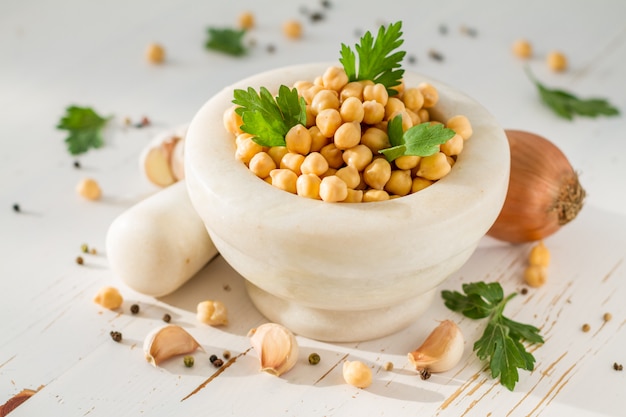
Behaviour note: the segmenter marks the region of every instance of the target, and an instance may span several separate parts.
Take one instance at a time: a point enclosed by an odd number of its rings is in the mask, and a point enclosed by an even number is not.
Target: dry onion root
[[[518,130],[506,130],[511,152],[511,170],[507,195],[500,214],[487,234],[497,239],[513,243],[520,243],[541,240],[554,233],[577,216],[583,206],[585,191],[579,181],[578,176],[561,150],[548,140],[538,135]]]

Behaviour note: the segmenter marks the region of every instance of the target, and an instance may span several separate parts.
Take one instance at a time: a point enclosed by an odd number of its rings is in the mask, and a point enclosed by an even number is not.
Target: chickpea
[[[346,198],[341,202],[348,203],[357,203],[362,202],[363,196],[363,191],[361,190],[356,190],[348,188],[348,194]]]
[[[267,152],[274,162],[277,168],[278,167],[279,167],[282,159],[286,153],[287,154],[289,152],[286,146],[276,146],[269,148]]]
[[[374,189],[381,190],[385,187],[386,183],[389,181],[391,174],[391,166],[389,162],[384,158],[375,158],[363,171],[363,178],[365,182],[369,186]]]
[[[326,159],[330,168],[339,169],[344,163],[343,152],[336,147],[334,143],[330,143],[325,146],[320,150],[320,154]]]
[[[238,18],[238,26],[242,29],[248,30],[253,28],[255,25],[255,19],[253,13],[248,11],[244,11],[246,12],[241,13]]]
[[[357,169],[352,166],[348,166],[338,169],[335,175],[344,181],[350,189],[356,189],[359,185],[361,181],[361,177]]]
[[[368,124],[373,125],[380,122],[384,119],[385,115],[385,110],[384,106],[380,103],[374,100],[363,101],[363,105],[364,115],[363,122]]]
[[[394,162],[397,168],[403,170],[410,170],[418,166],[421,158],[419,156],[409,155],[405,155],[395,159]]]
[[[329,168],[325,173],[320,176],[321,180],[322,178],[330,176],[335,175],[338,170],[334,168]]]
[[[339,149],[343,150],[351,148],[359,144],[361,140],[361,125],[356,122],[349,122],[347,123],[343,123],[336,131],[334,136],[334,140],[335,146]]]
[[[437,103],[439,99],[439,95],[437,89],[429,83],[423,82],[418,85],[417,87],[422,94],[424,98],[424,102],[423,107],[428,108],[434,107]]]
[[[308,129],[304,126],[300,124],[295,124],[287,133],[285,137],[286,146],[289,151],[303,155],[309,154],[311,148],[312,138],[310,133]]]
[[[417,88],[408,88],[404,93],[402,99],[406,108],[416,112],[422,108],[424,103],[424,97],[421,91]]]
[[[196,317],[199,322],[213,326],[224,325],[228,323],[228,318],[226,306],[221,301],[211,300],[206,300],[197,304],[197,309]]]
[[[363,91],[363,101],[375,101],[379,103],[384,106],[386,106],[389,96],[386,87],[382,84],[379,83],[371,85],[365,85]]]
[[[355,82],[350,82],[343,87],[340,92],[340,99],[342,102],[351,97],[357,98],[359,101],[363,101],[363,90],[364,86],[362,83],[354,81]]]
[[[262,151],[263,151],[263,147],[252,140],[252,137],[241,136],[237,138],[237,147],[235,155],[237,159],[241,161],[246,164],[248,164],[254,155]]]
[[[422,158],[418,168],[417,175],[426,179],[435,180],[442,178],[450,172],[451,167],[445,154],[441,152],[436,153]]]
[[[345,361],[343,364],[343,379],[349,384],[355,387],[360,388],[365,388],[369,387],[372,383],[372,370],[366,365],[362,362],[358,361]]]
[[[316,76],[314,79],[313,84],[320,87],[324,88],[323,81],[323,80],[322,76]]]
[[[411,174],[410,170],[392,170],[390,177],[384,187],[384,190],[391,194],[399,196],[403,196],[407,195],[411,192],[412,182]]]
[[[228,132],[235,136],[236,136],[242,133],[241,126],[244,125],[240,115],[236,113],[235,108],[236,110],[237,106],[232,106],[224,112],[223,118],[223,122],[224,126]]]
[[[310,87],[305,89],[301,94],[307,104],[311,105],[313,99],[317,93],[323,90],[323,87],[318,85],[311,85]]]
[[[360,144],[352,148],[348,149],[344,151],[342,157],[344,162],[348,165],[352,166],[358,170],[356,171],[362,171],[372,161],[373,155],[371,150],[367,146]]]
[[[105,308],[113,310],[119,308],[123,302],[123,298],[118,289],[114,287],[108,286],[100,288],[94,298],[94,302],[95,302]]]
[[[368,202],[385,201],[390,199],[389,195],[386,191],[382,190],[370,189],[365,191],[364,190],[362,201],[364,202]]]
[[[296,153],[288,152],[282,157],[279,167],[282,169],[288,169],[292,171],[297,175],[301,175],[301,166],[305,159],[304,155]]]
[[[386,131],[375,127],[369,127],[363,134],[361,138],[361,144],[366,145],[375,155],[382,149],[390,147],[389,138]]]
[[[389,120],[393,120],[395,117],[400,116],[401,118],[401,122],[403,131],[405,131],[409,129],[413,126],[412,120],[410,116],[406,110],[400,110],[402,111],[397,111],[397,112],[390,115]]]
[[[317,176],[321,176],[327,171],[329,167],[328,162],[321,153],[317,152],[312,152],[305,157],[300,167],[302,174],[313,174]]]
[[[287,20],[283,25],[283,34],[287,37],[293,39],[298,39],[302,37],[302,25],[299,21],[295,20]]]
[[[348,195],[348,188],[346,183],[337,176],[327,176],[329,177],[324,177],[321,181],[319,193],[322,200],[328,202],[338,202],[342,201],[346,199]]]
[[[299,81],[298,81],[293,84],[293,88],[296,88],[297,91],[300,96],[303,96],[305,91],[307,90],[314,85],[311,81],[305,80],[301,80]]]
[[[427,109],[426,109],[423,108],[418,111],[417,112],[418,117],[419,115],[420,121],[422,123],[430,121],[430,114]]]
[[[309,128],[309,130],[312,140],[310,151],[313,152],[320,152],[321,148],[325,146],[331,142],[331,138],[326,137],[322,134],[317,126],[314,125]]]
[[[470,138],[473,132],[471,124],[469,120],[466,116],[462,115],[456,115],[449,119],[446,124],[446,127],[451,129],[461,136],[466,140]]]
[[[260,178],[266,178],[272,170],[277,168],[277,165],[269,154],[265,152],[259,152],[252,157],[249,163],[249,169],[256,175]]]
[[[566,56],[562,53],[558,51],[551,51],[547,56],[547,64],[549,68],[553,71],[558,72],[562,72],[566,70],[568,64]]]
[[[312,109],[310,105],[307,104],[305,107],[306,117],[305,125],[308,129],[309,128],[315,125],[315,116]]]
[[[314,174],[308,173],[300,175],[297,179],[296,184],[297,194],[300,196],[313,199],[321,199],[320,194],[320,186],[322,181],[319,177]]]
[[[272,185],[280,189],[291,193],[296,194],[297,192],[296,184],[298,176],[292,170],[288,169],[275,169],[270,172],[271,182]]]
[[[443,153],[447,155],[447,156],[458,155],[462,152],[464,144],[464,140],[462,136],[457,133],[450,139],[444,143],[440,145],[440,149]]]
[[[548,267],[550,262],[550,257],[551,257],[549,249],[545,245],[543,241],[541,241],[531,248],[528,259],[530,265],[536,265],[546,267]]]
[[[165,50],[162,45],[156,43],[152,43],[147,46],[146,53],[146,58],[150,63],[155,64],[161,64],[165,59]]]
[[[97,182],[93,179],[89,178],[85,178],[79,182],[76,188],[77,193],[82,197],[86,199],[94,201],[100,199],[102,194],[101,188]]]
[[[539,287],[545,284],[547,280],[547,269],[545,266],[537,265],[529,265],[524,272],[524,277],[525,281],[529,286],[534,287]]]
[[[323,89],[316,93],[312,100],[311,105],[311,109],[312,113],[316,116],[323,110],[328,109],[332,109],[339,110],[339,100],[337,92],[333,90]]]
[[[322,77],[322,80],[324,87],[333,90],[337,92],[341,91],[346,84],[348,84],[349,79],[343,67],[331,66],[325,72]]]
[[[390,97],[385,106],[385,115],[384,120],[391,120],[392,118],[391,116],[405,110],[406,108],[403,102],[399,99],[395,97]]]
[[[347,97],[342,103],[340,107],[340,114],[344,122],[355,122],[359,123],[363,121],[364,115],[363,103],[359,99],[355,97]]]
[[[421,120],[417,112],[414,111],[407,108],[405,111],[409,116],[411,120],[412,124],[412,126],[415,126],[421,123]]]
[[[433,184],[433,181],[420,177],[414,177],[412,181],[411,192],[412,193],[414,193],[422,190]]]
[[[342,123],[341,115],[338,110],[334,109],[324,109],[317,115],[316,120],[316,124],[323,135],[327,137],[332,137],[336,131]]]
[[[531,57],[533,53],[532,46],[528,40],[524,39],[518,39],[513,43],[512,48],[513,52],[517,57],[525,59]]]

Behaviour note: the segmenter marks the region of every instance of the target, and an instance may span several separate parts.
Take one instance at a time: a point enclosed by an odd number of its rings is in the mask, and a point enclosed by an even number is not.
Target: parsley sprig
[[[489,360],[489,365],[493,379],[499,377],[501,384],[512,391],[519,379],[518,369],[530,371],[534,369],[535,359],[533,355],[527,351],[522,341],[532,344],[543,343],[543,339],[536,327],[514,321],[504,316],[503,312],[506,305],[517,293],[512,293],[505,298],[501,285],[497,282],[491,283],[479,282],[475,283],[463,284],[462,288],[465,295],[457,291],[442,290],[442,296],[448,308],[461,313],[467,317],[473,319],[488,318],[488,323],[481,338],[474,343],[473,349],[481,360]]]
[[[205,44],[205,48],[214,50],[235,56],[239,56],[244,55],[247,51],[246,47],[243,44],[243,38],[246,30],[239,30],[228,28],[215,28],[211,27],[207,29],[209,37]]]
[[[285,146],[285,136],[292,127],[298,124],[306,125],[306,103],[304,98],[298,96],[298,91],[281,84],[278,95],[275,99],[266,87],[260,87],[260,94],[250,86],[247,90],[235,89],[233,103],[239,106],[235,110],[242,118],[243,123],[241,130],[254,136],[253,140],[262,146]]]
[[[406,155],[422,156],[423,157],[431,155],[439,151],[439,145],[444,143],[456,134],[452,129],[446,128],[441,124],[432,124],[428,122],[422,123],[414,126],[403,132],[402,123],[402,117],[398,115],[388,122],[387,129],[391,147],[378,151],[383,154],[389,162]]]
[[[91,108],[72,105],[66,108],[66,113],[61,119],[56,127],[60,130],[66,130],[70,133],[65,139],[69,153],[73,155],[83,154],[92,148],[101,148],[104,144],[102,132],[106,124],[111,117],[102,117]]]
[[[393,88],[401,83],[404,70],[400,68],[400,63],[406,54],[405,50],[393,52],[403,43],[402,34],[402,22],[399,21],[386,27],[381,26],[375,39],[369,31],[361,37],[360,44],[356,44],[355,48],[358,55],[358,70],[357,66],[357,58],[355,52],[349,47],[342,43],[340,52],[341,56],[340,60],[350,81],[369,80],[385,85],[389,95],[396,95],[397,91]]]
[[[601,98],[582,99],[569,92],[558,89],[552,89],[547,87],[537,80],[528,68],[526,68],[527,75],[535,85],[537,87],[541,100],[559,116],[572,121],[574,115],[586,116],[594,118],[601,115],[608,116],[614,116],[619,114],[619,110],[608,102],[608,100]]]

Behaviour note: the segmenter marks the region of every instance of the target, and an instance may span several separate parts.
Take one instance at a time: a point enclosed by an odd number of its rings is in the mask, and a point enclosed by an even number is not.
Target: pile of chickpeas
[[[440,146],[439,151],[430,156],[402,156],[389,163],[379,150],[391,147],[387,132],[387,122],[400,114],[404,131],[423,122],[442,123],[431,119],[430,109],[437,104],[439,98],[437,89],[429,83],[422,83],[415,87],[406,88],[403,82],[395,88],[398,94],[390,96],[384,85],[368,81],[350,82],[343,68],[332,66],[313,81],[298,81],[293,86],[306,101],[306,126],[299,124],[290,129],[285,137],[285,146],[265,147],[253,142],[253,136],[240,130],[243,123],[234,106],[225,111],[223,119],[225,128],[235,137],[236,157],[260,178],[280,189],[303,197],[332,202],[366,202],[381,201],[408,195],[426,188],[449,173],[468,138],[473,134],[471,124],[465,115],[457,115],[444,122],[446,127],[452,129],[456,135]]]

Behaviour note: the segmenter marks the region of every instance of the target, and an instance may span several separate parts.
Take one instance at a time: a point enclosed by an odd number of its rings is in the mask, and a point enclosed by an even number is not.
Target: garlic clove
[[[342,374],[345,381],[349,384],[358,388],[366,388],[370,386],[372,382],[373,378],[371,369],[361,361],[346,361],[343,365],[342,370]]]
[[[445,320],[438,325],[425,340],[422,345],[412,352],[408,353],[408,359],[418,371],[427,370],[430,372],[444,372],[451,369],[458,364],[463,354],[465,341],[462,333],[459,327],[451,320]]]
[[[299,349],[297,341],[294,335],[290,330],[279,324],[273,323],[266,323],[254,329],[251,329],[248,334],[252,346],[259,356],[262,371],[278,376],[290,370],[296,364],[298,357]]]
[[[176,325],[165,325],[150,332],[145,338],[143,348],[146,360],[155,367],[164,361],[174,356],[191,353],[202,346],[185,330],[181,327]]]
[[[197,312],[196,316],[198,321],[213,326],[226,325],[228,322],[227,310],[225,306],[221,301],[212,300],[201,301],[197,306]]]

